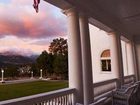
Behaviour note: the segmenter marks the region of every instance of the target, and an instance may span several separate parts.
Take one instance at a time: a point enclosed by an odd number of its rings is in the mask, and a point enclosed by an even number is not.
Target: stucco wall
[[[110,37],[105,31],[101,30],[98,28],[94,26],[89,24],[90,31],[91,47],[92,61],[93,77],[93,81],[96,82],[102,81],[114,78],[116,77],[115,72],[114,70],[113,72],[113,68],[111,72],[105,72],[101,71],[101,58],[100,60],[101,54],[102,52],[107,49],[110,49],[111,44],[110,43],[111,38]],[[126,53],[127,51],[126,46],[126,42],[122,41],[121,40],[122,48],[122,52],[123,62],[124,74],[125,76],[129,74],[127,61],[127,57]]]
[[[101,61],[100,57],[102,52],[107,49],[110,49],[110,45],[109,41],[110,43],[109,35],[107,35],[107,33],[99,29],[92,25],[89,25],[90,31],[91,46],[92,60],[93,76],[93,81],[96,82],[105,80],[110,79],[114,77],[114,75],[112,71],[110,72],[105,72],[101,71]]]
[[[127,59],[128,61],[127,55],[127,51],[126,47],[127,49],[126,44],[124,41],[121,41],[122,47],[122,54],[123,62],[124,76],[127,76],[128,74],[128,64]]]
[[[138,61],[137,64],[139,72],[139,75],[138,73],[140,79],[140,56],[139,58],[140,50],[140,44],[136,44],[136,52],[137,56],[136,54],[137,60]]]

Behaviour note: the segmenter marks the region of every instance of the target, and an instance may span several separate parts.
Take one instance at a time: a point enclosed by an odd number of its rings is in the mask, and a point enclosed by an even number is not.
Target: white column
[[[93,90],[93,85],[92,70],[91,54],[90,38],[89,31],[88,19],[84,14],[80,14],[79,20],[80,24],[80,28],[81,40],[82,56],[83,73],[83,80],[84,96],[84,105],[88,105],[92,103],[93,103],[94,99]]]
[[[140,80],[139,73],[138,64],[138,60],[137,55],[136,46],[134,42],[132,42],[133,53],[134,63],[134,68],[136,79],[136,81],[139,81]]]
[[[79,16],[77,12],[74,8],[71,8],[71,9],[64,11],[67,16],[68,20],[68,54],[69,70],[69,87],[71,88],[75,88],[76,90],[75,101],[78,103],[83,104],[83,86],[82,69],[81,48],[80,34],[79,23]]]
[[[130,75],[134,74],[134,65],[133,52],[132,46],[131,42],[129,42],[125,45],[127,45],[127,55],[128,69],[128,74]]]
[[[127,76],[129,74],[128,69],[128,63],[127,60],[128,62],[127,58],[128,60],[127,54],[128,56],[127,51],[127,45],[125,41],[121,41],[122,48],[122,52],[123,62],[124,76]]]
[[[118,83],[119,87],[124,84],[124,79],[123,64],[122,56],[121,41],[120,36],[118,35],[114,32],[110,33],[109,33],[111,37],[111,64],[112,70],[114,70],[116,74],[116,76],[119,80],[119,85]]]

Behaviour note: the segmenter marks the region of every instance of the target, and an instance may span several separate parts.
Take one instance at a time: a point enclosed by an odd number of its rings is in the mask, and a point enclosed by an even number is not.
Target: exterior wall
[[[116,76],[115,71],[113,71],[113,67],[111,71],[112,72],[103,72],[101,69],[101,54],[104,50],[109,49],[110,49],[111,44],[110,43],[111,38],[110,37],[105,31],[101,30],[98,28],[94,26],[89,24],[90,33],[91,45],[92,62],[93,78],[93,82],[97,82],[106,80],[115,78]],[[124,74],[125,76],[129,74],[127,60],[127,54],[126,56],[127,52],[128,54],[126,46],[126,42],[122,41],[121,42],[122,46],[122,50],[123,62]]]
[[[128,43],[126,43],[127,52],[127,56],[128,68],[128,75],[131,75],[135,73],[134,61],[133,50],[132,52],[133,48],[133,47],[130,43],[129,41]]]
[[[137,63],[139,74],[138,75],[140,79],[140,55],[139,57],[140,51],[140,44],[136,44],[136,51]]]
[[[121,40],[122,48],[122,52],[123,62],[124,76],[127,76],[128,74],[128,61],[127,63],[128,58],[127,55],[127,51],[126,42],[122,41]]]
[[[92,61],[93,75],[93,82],[103,81],[104,80],[111,79],[116,75],[112,73],[114,72],[113,71],[109,72],[105,72],[101,71],[101,54],[104,50],[109,49],[110,49],[110,44],[109,42],[110,38],[109,40],[109,35],[107,35],[107,33],[92,25],[89,25],[90,32],[91,46]]]

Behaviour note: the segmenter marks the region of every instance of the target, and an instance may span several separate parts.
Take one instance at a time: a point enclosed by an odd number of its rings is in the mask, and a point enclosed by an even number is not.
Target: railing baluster
[[[63,96],[63,105],[65,105],[65,96]]]
[[[71,105],[74,105],[73,94],[70,94],[71,100]]]
[[[67,94],[67,105],[69,105],[69,96]]]
[[[53,99],[51,99],[51,105],[54,105]]]
[[[66,96],[64,96],[64,105],[66,105]]]
[[[60,96],[60,100],[61,104],[59,105],[62,105],[62,96]]]
[[[72,103],[72,99],[71,94],[74,94],[75,89],[71,89],[67,88],[68,89],[63,89],[59,90],[46,93],[43,93],[35,95],[25,97],[12,100],[8,101],[2,101],[1,100],[0,105],[9,105],[14,103],[14,105],[22,105],[22,101],[24,104],[24,102],[28,103],[25,105],[73,105]],[[42,100],[43,98],[43,102]]]
[[[56,98],[54,98],[54,105],[56,105]]]

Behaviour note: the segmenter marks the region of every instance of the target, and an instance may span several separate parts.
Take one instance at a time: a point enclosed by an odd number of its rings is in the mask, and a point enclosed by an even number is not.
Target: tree
[[[68,63],[67,65],[68,62],[65,55],[60,54],[56,56],[55,55],[54,64],[53,62],[54,73],[55,73],[60,76],[64,79],[67,79],[68,77]]]
[[[47,60],[46,64],[47,62],[47,71],[49,74],[53,74],[54,72],[53,68],[54,56],[53,57],[52,53],[49,53]]]
[[[5,77],[15,77],[19,76],[19,72],[18,69],[17,71],[18,67],[13,65],[8,65],[10,66],[6,66],[8,67],[4,69],[4,73]]]
[[[41,55],[38,57],[36,61],[37,61],[36,64],[37,62],[37,67],[40,71],[41,68],[43,71],[43,75],[46,75],[47,73],[46,69],[47,71],[47,60],[48,52],[47,51],[43,51]]]
[[[68,78],[68,49],[67,40],[63,38],[56,38],[58,39],[54,39],[51,43],[49,47],[50,54],[51,53],[53,56],[53,61],[54,59],[53,63],[53,67],[54,71],[55,74],[63,76],[63,78]]]
[[[51,74],[53,73],[53,55],[52,54],[47,52],[48,51],[43,51],[41,55],[37,58],[37,66],[39,70],[42,69],[43,70],[43,74],[47,75],[48,73]]]
[[[33,75],[36,76],[40,76],[40,72],[38,68],[37,70],[37,67],[35,63],[31,65],[30,73],[31,72],[33,72]]]
[[[68,49],[67,40],[63,38],[58,38],[56,39],[55,39],[50,43],[49,50],[50,53],[46,52],[48,51],[43,51],[37,59],[36,61],[36,65],[38,70],[42,69],[43,71],[43,75],[54,74],[61,76],[63,76],[63,78],[68,78]],[[34,65],[31,69],[35,69]]]
[[[53,40],[50,45],[49,48],[50,53],[58,55],[58,54],[67,55],[68,51],[67,39],[61,38],[57,38]]]

